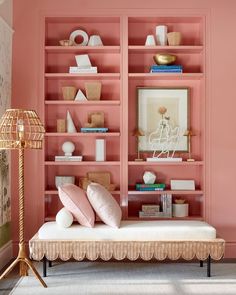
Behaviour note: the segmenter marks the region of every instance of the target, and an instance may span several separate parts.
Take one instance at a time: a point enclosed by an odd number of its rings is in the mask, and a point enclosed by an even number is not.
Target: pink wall
[[[143,9],[155,9],[170,13],[200,13],[205,12],[208,16],[207,22],[209,42],[207,64],[208,68],[207,85],[207,111],[206,109],[208,127],[207,134],[207,189],[208,193],[207,208],[207,221],[217,228],[219,235],[227,240],[227,257],[236,257],[236,229],[235,212],[236,200],[234,193],[236,157],[235,153],[236,147],[236,140],[234,135],[236,122],[235,109],[236,105],[235,98],[235,71],[236,65],[234,40],[236,21],[236,2],[232,0],[217,1],[211,0],[179,0],[177,5],[177,1],[171,0],[150,0],[142,1],[138,0],[122,1],[95,0],[89,1],[70,0],[70,2],[61,0],[20,0],[15,0],[13,9],[14,13],[13,24],[15,32],[14,37],[13,60],[13,106],[34,108],[40,111],[40,100],[44,98],[39,97],[40,45],[40,16],[47,13],[75,14],[76,10],[81,14],[81,7],[86,12],[90,8],[93,14],[98,10],[108,14],[110,9],[119,9],[119,13],[125,13],[127,8],[131,11]],[[40,175],[37,174],[41,152],[35,151],[28,151],[26,155],[26,224],[26,238],[28,239],[36,232],[40,225],[43,213],[40,206],[40,194],[37,186]],[[13,166],[13,191],[13,220],[17,225],[17,166]],[[13,240],[17,241],[17,228],[15,224]],[[13,155],[13,163],[16,155]]]

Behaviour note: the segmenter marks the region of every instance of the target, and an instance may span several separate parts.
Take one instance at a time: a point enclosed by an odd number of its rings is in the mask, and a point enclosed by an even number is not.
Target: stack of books
[[[150,73],[182,73],[183,71],[183,66],[181,65],[152,65],[150,69]]]
[[[85,73],[97,73],[98,71],[97,72],[97,67],[92,66],[90,67],[80,67],[70,66],[69,71],[70,74]]]
[[[105,127],[101,128],[81,128],[81,132],[86,133],[106,133],[108,130],[108,128],[104,128]]]
[[[151,205],[142,205],[142,211],[139,211],[139,217],[142,218],[152,218],[159,217],[160,206],[158,205],[153,205],[149,204]]]
[[[165,188],[167,186],[163,183],[158,183],[154,184],[136,184],[136,190],[139,191],[163,191]]]
[[[78,161],[78,162],[82,161],[83,157],[84,156],[55,156],[55,161]]]

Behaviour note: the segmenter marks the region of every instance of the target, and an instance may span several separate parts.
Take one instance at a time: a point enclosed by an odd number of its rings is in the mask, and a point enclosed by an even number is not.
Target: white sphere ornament
[[[145,171],[145,173],[143,175],[143,180],[145,184],[154,184],[156,179],[156,177],[155,173],[149,171]]]
[[[56,221],[57,225],[63,228],[67,228],[71,226],[73,222],[73,217],[71,213],[65,208],[63,208],[57,213],[56,217]]]
[[[66,157],[67,156],[72,156],[73,151],[74,153],[75,147],[75,146],[73,142],[67,141],[68,142],[64,142],[62,146],[62,149]]]

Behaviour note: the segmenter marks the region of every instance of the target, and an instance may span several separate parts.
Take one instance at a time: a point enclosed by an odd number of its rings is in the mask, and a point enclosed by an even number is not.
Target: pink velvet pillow
[[[120,207],[109,191],[105,189],[102,185],[95,183],[93,183],[88,186],[87,191],[87,196],[93,208],[102,221],[106,224],[113,227],[119,227],[121,222],[122,212]]]
[[[64,184],[63,186],[59,186],[59,196],[62,203],[67,210],[70,211],[80,224],[89,227],[94,227],[95,217],[94,211],[93,210],[87,198],[86,194],[82,189],[77,186],[73,184]]]

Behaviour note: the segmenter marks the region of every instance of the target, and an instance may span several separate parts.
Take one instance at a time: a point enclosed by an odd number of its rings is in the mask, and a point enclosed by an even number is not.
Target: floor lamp
[[[20,263],[20,276],[27,275],[28,266],[44,287],[48,287],[47,286],[35,268],[33,264],[26,254],[24,236],[24,149],[41,149],[45,130],[36,112],[32,110],[14,109],[8,109],[0,120],[0,149],[17,149],[19,152],[19,249],[18,256],[0,277],[0,281],[4,277],[8,275],[17,264]]]

